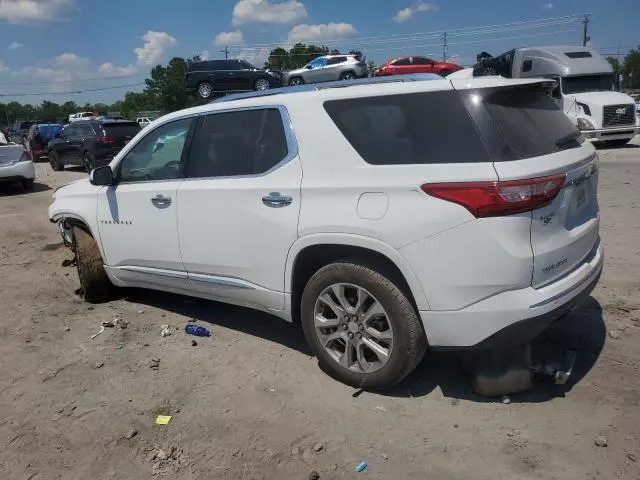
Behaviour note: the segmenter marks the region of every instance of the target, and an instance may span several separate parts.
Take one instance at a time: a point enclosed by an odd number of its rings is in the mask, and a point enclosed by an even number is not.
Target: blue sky
[[[356,48],[378,64],[398,55],[442,55],[441,34],[432,32],[449,30],[448,55],[461,64],[471,64],[480,50],[499,53],[518,46],[553,44],[578,44],[582,37],[580,19],[566,16],[591,13],[589,32],[593,46],[605,53],[616,53],[618,43],[622,52],[640,44],[640,0],[485,0],[481,2],[470,0],[193,0],[0,0],[0,101],[39,103],[44,99],[61,103],[70,99],[80,102],[110,102],[121,98],[127,90],[140,90],[138,86],[100,91],[69,94],[61,92],[102,88],[142,82],[153,64],[165,62],[173,56],[190,56],[201,53],[211,58],[221,58],[221,47],[228,44],[233,56],[246,58],[260,67],[272,46],[305,40],[346,50]],[[41,96],[14,96],[25,93],[47,93]],[[478,30],[469,28],[491,26]]]

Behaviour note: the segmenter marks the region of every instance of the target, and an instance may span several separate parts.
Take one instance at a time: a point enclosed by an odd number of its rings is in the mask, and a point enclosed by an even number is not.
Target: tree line
[[[619,88],[632,89],[640,89],[640,46],[639,48],[630,50],[621,63],[617,58],[611,57],[606,57],[614,71],[616,84],[618,84],[619,76],[622,75],[622,81]]]

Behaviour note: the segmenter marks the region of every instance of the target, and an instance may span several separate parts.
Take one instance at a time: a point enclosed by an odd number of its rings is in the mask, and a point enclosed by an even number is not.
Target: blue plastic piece
[[[355,466],[355,471],[358,472],[358,473],[363,471],[367,466],[368,465],[367,462],[362,462]]]
[[[251,98],[255,98],[283,94],[304,92],[321,90],[333,88],[340,88],[353,86],[383,83],[408,82],[438,80],[443,80],[443,77],[435,74],[410,74],[406,75],[386,76],[380,77],[364,78],[352,80],[343,80],[296,86],[284,87],[259,91],[230,94],[218,99],[212,101],[209,103],[219,103]]]

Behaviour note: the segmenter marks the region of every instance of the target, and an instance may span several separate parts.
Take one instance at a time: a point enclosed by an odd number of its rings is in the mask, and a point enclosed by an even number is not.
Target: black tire
[[[204,99],[210,99],[213,95],[214,92],[212,84],[208,82],[201,82],[198,86],[196,91],[199,98]]]
[[[26,179],[21,182],[24,189],[24,190],[28,191],[32,191],[34,187],[34,179]]]
[[[93,170],[94,166],[94,163],[92,159],[90,154],[86,151],[83,156],[83,164],[86,172],[89,173]]]
[[[269,79],[265,77],[262,77],[255,80],[254,85],[254,91],[262,91],[267,90],[271,88],[271,85]],[[265,88],[260,88],[260,85],[267,87]]]
[[[61,162],[59,157],[55,151],[51,151],[49,154],[49,162],[52,169],[52,170],[56,171],[60,171],[64,170],[64,164]]]
[[[616,148],[625,146],[631,139],[619,139],[615,140],[609,140],[605,142],[606,146],[612,148]]]
[[[388,388],[404,379],[421,361],[427,349],[427,342],[423,327],[411,302],[403,292],[392,282],[380,273],[368,267],[355,263],[344,262],[327,265],[316,272],[311,278],[304,289],[301,306],[301,321],[305,336],[322,369],[334,378],[346,384],[357,388],[380,389]],[[314,323],[314,311],[317,298],[326,288],[335,283],[348,283],[362,287],[375,296],[388,314],[391,328],[393,332],[393,347],[388,361],[380,369],[370,373],[355,372],[342,367],[325,349],[318,339]]]
[[[85,301],[93,303],[111,298],[113,293],[113,286],[104,269],[103,262],[97,243],[89,233],[78,227],[73,228],[76,262],[81,288],[81,293]]]
[[[356,76],[355,72],[349,71],[347,72],[343,72],[340,76],[340,80],[352,80],[357,78],[357,74]]]
[[[289,86],[295,86],[304,85],[305,82],[304,82],[303,78],[299,77],[294,77],[289,80]],[[298,82],[300,83],[295,83]]]
[[[452,73],[452,71],[448,70],[442,70],[440,73],[440,74],[442,77],[446,77]]]

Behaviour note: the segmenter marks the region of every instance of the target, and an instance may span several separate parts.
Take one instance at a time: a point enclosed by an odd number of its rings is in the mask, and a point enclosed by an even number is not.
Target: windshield
[[[612,74],[601,74],[599,75],[571,76],[562,78],[562,89],[563,93],[568,94],[583,93],[597,91],[614,91],[614,80]]]

